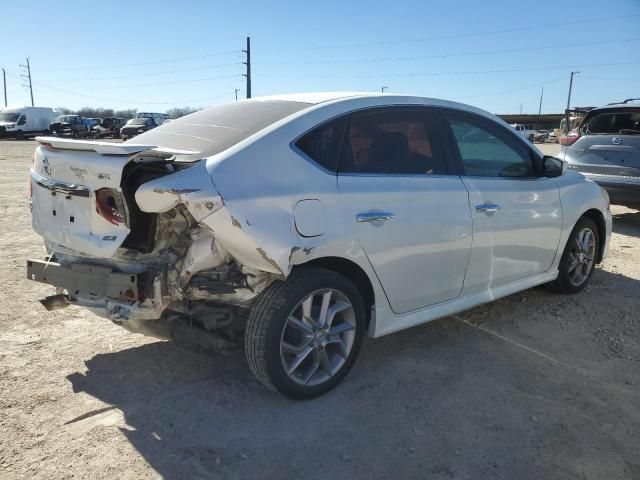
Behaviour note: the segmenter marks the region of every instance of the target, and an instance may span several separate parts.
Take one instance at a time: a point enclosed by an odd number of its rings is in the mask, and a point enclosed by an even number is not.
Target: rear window
[[[593,114],[585,123],[583,127],[584,134],[640,134],[640,109],[636,110],[620,110],[597,113]]]
[[[225,150],[274,123],[288,116],[311,106],[309,103],[273,100],[257,101],[241,101],[214,106],[174,120],[136,137],[134,142],[148,144],[177,149],[198,151],[198,157],[205,157],[217,154]]]
[[[312,159],[329,171],[336,172],[338,167],[338,161],[342,139],[346,122],[346,116],[330,121],[318,127],[306,134],[296,143],[297,147]]]

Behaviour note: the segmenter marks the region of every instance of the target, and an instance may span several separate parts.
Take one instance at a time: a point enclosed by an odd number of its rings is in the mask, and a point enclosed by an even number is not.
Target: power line
[[[553,23],[531,26],[523,26],[489,31],[485,31],[443,35],[419,38],[370,42],[363,42],[348,44],[323,45],[312,47],[307,47],[303,49],[311,50],[366,47],[386,45],[391,45],[421,42],[459,38],[464,38],[517,32],[535,30],[556,27],[565,27],[571,25],[575,25],[599,22],[627,19],[640,16],[640,14],[631,14],[612,17],[605,17]],[[287,49],[291,51],[297,49]]]
[[[417,60],[456,57],[476,56],[507,53],[514,53],[539,50],[563,48],[569,48],[593,45],[602,45],[615,43],[638,42],[640,38],[585,42],[569,44],[561,44],[532,47],[527,47],[508,49],[459,53],[391,57],[382,57],[359,59],[355,58],[338,60],[319,60],[284,62],[271,62],[259,63],[262,65],[298,65],[305,64],[309,65],[318,64],[342,64],[365,63],[373,63],[389,61]]]
[[[423,76],[437,76],[456,75],[479,74],[506,73],[536,71],[557,70],[561,69],[615,66],[640,64],[640,61],[631,61],[627,62],[599,63],[576,65],[563,65],[547,67],[529,67],[517,69],[501,69],[478,71],[443,72],[408,73],[404,74],[380,74],[384,77],[400,77]]]
[[[166,71],[145,73],[128,75],[123,75],[107,77],[74,78],[64,79],[58,79],[55,81],[83,81],[110,80],[128,78],[135,78],[152,76],[165,75],[179,73],[191,72],[207,70],[221,68],[229,66],[237,66],[241,65],[241,62],[234,62],[232,63],[228,63],[188,69],[181,69]]]
[[[89,88],[81,89],[81,91],[96,91],[113,90],[133,88],[142,88],[160,86],[174,85],[190,83],[194,83],[204,81],[219,79],[232,78],[239,78],[241,74],[230,74],[228,75],[224,75],[201,78],[195,79],[174,81],[168,82],[144,84],[132,85],[123,85],[107,87],[101,87]]]
[[[207,58],[232,54],[240,54],[240,50],[229,50],[231,51],[218,52],[195,56],[181,57],[176,57],[162,60],[124,64],[108,65],[103,65],[90,67],[80,68],[55,69],[51,70],[42,70],[43,73],[52,72],[84,71],[91,70],[97,70],[127,67],[132,67],[176,62],[188,60]]]
[[[42,87],[68,94],[68,95],[96,100],[106,101],[110,102],[140,105],[169,105],[184,104],[202,102],[215,100],[232,94],[228,93],[221,94],[216,96],[197,99],[179,100],[168,102],[161,102],[141,100],[135,100],[137,101],[101,97],[97,96],[87,95],[82,94],[41,84],[38,84]]]
[[[563,76],[541,82],[523,87],[518,87],[506,90],[483,94],[469,95],[450,97],[453,98],[461,99],[468,98],[476,98],[490,96],[496,96],[530,89],[534,88],[548,84],[560,81],[565,79],[565,76]]]
[[[71,96],[103,101],[118,103],[131,104],[163,105],[185,104],[215,100],[228,95],[231,96],[231,93],[224,93],[216,96],[197,99],[182,100],[178,100],[167,102],[161,102],[141,100],[132,100],[109,98],[98,96],[82,94],[77,91],[73,91],[56,87],[39,82],[33,82],[41,87],[66,94]],[[14,76],[8,72],[7,75]]]
[[[457,76],[479,74],[510,73],[518,72],[539,71],[579,68],[631,65],[640,64],[640,61],[632,61],[628,62],[599,63],[576,65],[562,65],[547,67],[530,67],[515,69],[503,69],[487,70],[465,71],[443,72],[421,72],[399,73],[378,73],[331,75],[315,75],[311,74],[289,75],[267,74],[262,74],[263,77],[282,78],[343,78],[347,77],[352,78],[398,77],[448,76]]]

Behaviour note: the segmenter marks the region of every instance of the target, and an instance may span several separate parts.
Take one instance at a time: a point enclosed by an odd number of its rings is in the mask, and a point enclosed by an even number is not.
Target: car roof
[[[355,92],[343,91],[341,92],[311,92],[295,93],[257,97],[252,100],[259,101],[290,101],[304,103],[317,104],[342,99],[357,97],[377,97],[383,95],[370,92]]]
[[[413,103],[421,105],[438,107],[445,107],[457,109],[475,113],[491,118],[505,125],[509,125],[491,113],[470,105],[444,99],[414,95],[404,94],[372,92],[358,92],[342,91],[340,92],[319,92],[297,93],[256,97],[241,101],[246,102],[275,101],[287,101],[303,103],[307,103],[309,107],[320,106],[321,104],[360,101],[372,100],[379,106],[399,104],[403,104],[407,105]]]
[[[628,102],[626,103],[616,103],[610,104],[595,108],[596,109],[594,109],[590,111],[608,110],[615,109],[636,108],[640,107],[640,103],[636,102]]]

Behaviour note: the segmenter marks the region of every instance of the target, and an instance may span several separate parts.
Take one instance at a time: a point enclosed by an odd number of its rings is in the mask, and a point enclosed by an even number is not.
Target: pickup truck
[[[536,132],[536,129],[532,128],[534,127],[530,125],[517,124],[517,123],[510,126],[515,129],[522,137],[533,143]]]
[[[83,117],[76,115],[62,115],[55,118],[53,124],[52,122],[49,129],[55,136],[62,136],[69,135],[73,138],[85,138],[88,136],[88,132],[83,122]]]

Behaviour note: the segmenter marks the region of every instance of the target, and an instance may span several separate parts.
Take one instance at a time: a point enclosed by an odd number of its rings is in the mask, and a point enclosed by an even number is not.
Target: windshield
[[[16,122],[18,119],[20,114],[18,113],[14,113],[6,112],[4,113],[0,113],[0,121],[3,122]]]
[[[71,123],[75,117],[74,115],[62,115],[64,116],[59,116],[55,118],[54,122],[65,123]]]
[[[132,119],[127,122],[128,125],[144,125],[147,123],[147,119],[145,118],[135,118],[137,119]]]
[[[585,133],[594,134],[640,134],[640,110],[634,111],[621,110],[619,111],[613,111],[596,114],[592,117],[585,126]]]
[[[223,151],[274,123],[290,115],[309,107],[309,103],[275,100],[265,100],[263,101],[235,102],[217,105],[177,119],[153,129],[137,137],[136,141],[175,149],[192,150],[199,151],[198,156],[203,157],[214,155]]]

